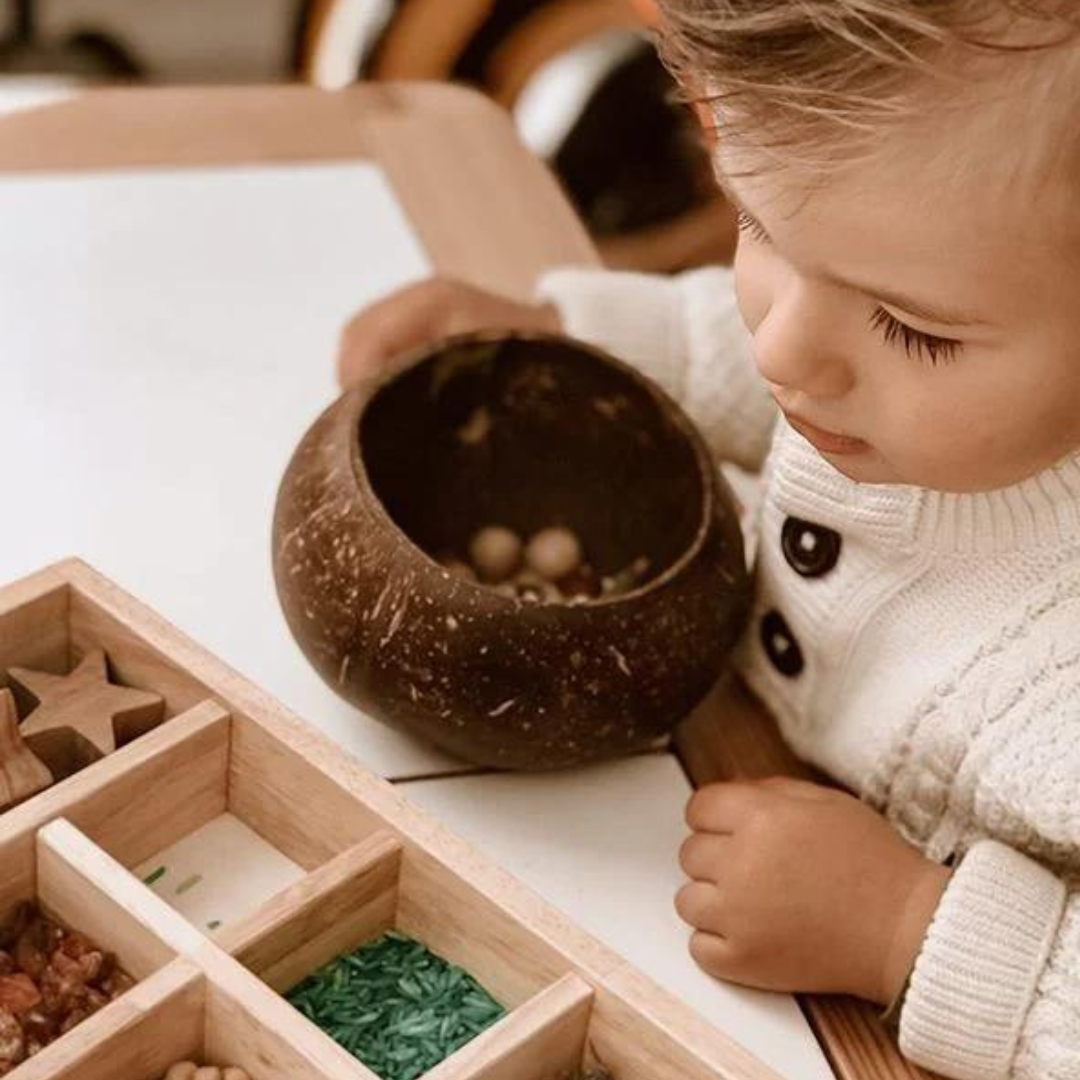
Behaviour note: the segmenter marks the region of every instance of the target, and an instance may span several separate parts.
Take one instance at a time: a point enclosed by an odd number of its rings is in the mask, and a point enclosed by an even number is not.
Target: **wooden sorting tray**
[[[65,675],[92,649],[105,649],[114,681],[163,695],[166,719],[159,727],[0,815],[0,921],[26,899],[115,953],[136,986],[8,1074],[14,1080],[155,1080],[172,1061],[194,1058],[243,1066],[254,1080],[371,1080],[375,1075],[279,996],[323,963],[395,927],[474,975],[509,1010],[506,1016],[427,1074],[433,1080],[563,1080],[600,1064],[617,1080],[760,1080],[777,1075],[723,1034],[344,754],[340,749],[90,568],[71,559],[0,590],[0,683],[12,665]],[[229,856],[197,888],[161,886],[199,844],[224,846]],[[222,891],[220,880],[233,878],[255,887]]]

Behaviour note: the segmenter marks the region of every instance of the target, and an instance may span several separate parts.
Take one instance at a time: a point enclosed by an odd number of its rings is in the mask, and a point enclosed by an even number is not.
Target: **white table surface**
[[[334,395],[333,360],[339,328],[351,311],[429,270],[429,263],[378,169],[358,164],[0,179],[0,221],[5,239],[0,269],[0,459],[5,462],[0,519],[0,580],[11,580],[58,558],[78,553],[343,745],[372,770],[394,779],[460,772],[462,764],[365,717],[337,699],[307,665],[288,633],[273,588],[268,537],[276,488],[289,456],[307,426]],[[674,758],[660,754],[626,759],[589,772],[543,776],[463,776],[409,783],[408,791],[786,1076],[806,1080],[832,1076],[793,999],[738,991],[707,978],[691,963],[670,901],[680,877],[675,862],[688,786]]]
[[[10,580],[58,558],[77,553],[338,740],[378,773],[392,778],[460,768],[453,760],[362,715],[327,689],[296,648],[280,612],[272,582],[270,528],[277,486],[291,453],[309,424],[336,395],[333,364],[339,328],[351,312],[390,289],[429,272],[429,264],[378,169],[358,164],[276,168],[199,170],[0,180],[0,227],[5,239],[0,271],[0,459],[6,463],[2,500],[21,525],[0,532],[0,580]]]

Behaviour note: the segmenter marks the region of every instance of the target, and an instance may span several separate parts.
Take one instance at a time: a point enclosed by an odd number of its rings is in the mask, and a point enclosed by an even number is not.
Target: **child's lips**
[[[817,427],[798,416],[785,410],[785,415],[791,427],[805,438],[820,451],[835,455],[856,454],[866,452],[870,446],[863,440]]]

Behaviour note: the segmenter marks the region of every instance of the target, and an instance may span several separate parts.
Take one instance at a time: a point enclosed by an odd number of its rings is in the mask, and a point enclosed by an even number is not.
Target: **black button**
[[[796,518],[790,517],[784,521],[781,538],[782,548],[786,561],[800,575],[809,578],[819,577],[831,571],[838,562],[841,546],[841,536],[832,529]]]
[[[788,677],[797,677],[804,668],[804,661],[801,649],[785,619],[778,611],[772,610],[763,615],[760,625],[760,635],[763,646],[770,660],[780,673]]]

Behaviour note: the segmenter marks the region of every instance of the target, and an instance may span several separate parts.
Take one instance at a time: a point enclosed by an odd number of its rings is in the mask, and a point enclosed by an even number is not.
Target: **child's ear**
[[[711,153],[717,140],[717,127],[715,117],[709,104],[705,102],[695,101],[690,104],[702,129],[704,148]]]

